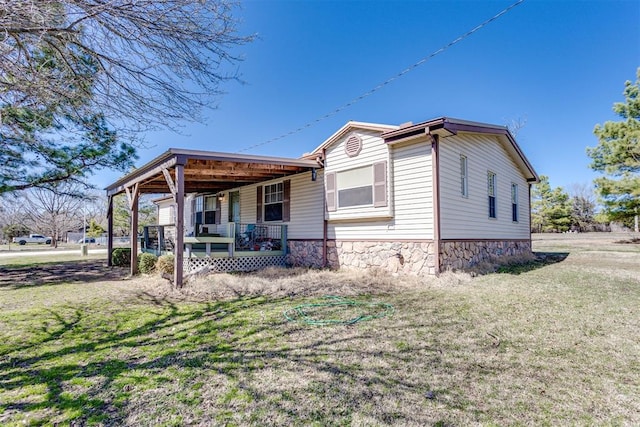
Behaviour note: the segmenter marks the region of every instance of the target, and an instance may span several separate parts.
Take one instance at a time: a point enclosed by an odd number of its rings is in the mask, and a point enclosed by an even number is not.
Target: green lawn
[[[363,274],[295,270],[246,275],[219,275],[190,284],[182,293],[170,289],[167,281],[153,277],[124,280],[126,270],[106,281],[90,275],[46,279],[46,271],[31,276],[17,266],[6,268],[0,281],[0,425],[409,425],[640,425],[640,244],[616,243],[609,235],[597,236],[534,236],[534,249],[548,254],[544,261],[479,277],[448,273],[437,280],[395,278],[372,271]],[[391,315],[349,325],[315,326],[285,320],[283,312],[299,304],[323,302],[323,295],[342,295],[359,302],[385,302],[395,306]],[[351,317],[377,309],[346,306],[343,311],[313,312],[318,316]],[[101,261],[85,261],[81,269],[102,271]]]

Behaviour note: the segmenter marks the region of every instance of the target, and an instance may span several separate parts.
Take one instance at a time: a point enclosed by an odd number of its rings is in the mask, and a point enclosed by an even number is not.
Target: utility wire
[[[507,13],[511,10],[526,0],[518,0],[492,17],[486,20],[472,29],[440,48],[393,76],[366,92],[328,113],[313,120],[295,129],[263,142],[252,145],[238,151],[238,153],[248,151],[252,149],[272,143],[297,133],[333,116],[375,93],[389,84],[396,80],[440,54],[460,42]]]

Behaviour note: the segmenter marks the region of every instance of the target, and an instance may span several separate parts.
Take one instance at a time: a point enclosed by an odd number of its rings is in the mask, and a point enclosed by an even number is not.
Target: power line
[[[260,143],[255,144],[240,150],[238,152],[243,152],[278,141],[279,140],[300,132],[328,118],[333,116],[375,93],[389,84],[430,60],[437,55],[442,53],[471,35],[504,15],[517,6],[526,0],[518,0],[492,17],[486,20],[472,29],[425,57],[366,92],[330,112],[311,121],[295,129]]]

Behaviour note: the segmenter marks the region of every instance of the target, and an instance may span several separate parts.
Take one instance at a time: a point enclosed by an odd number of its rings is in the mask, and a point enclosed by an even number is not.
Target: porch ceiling
[[[175,183],[175,165],[184,165],[184,193],[197,192],[216,192],[236,187],[284,177],[322,167],[315,160],[272,157],[177,149],[172,148],[155,159],[125,176],[106,188],[107,194],[111,196],[121,193],[137,184],[139,193],[167,193],[171,192],[163,171],[167,171]]]

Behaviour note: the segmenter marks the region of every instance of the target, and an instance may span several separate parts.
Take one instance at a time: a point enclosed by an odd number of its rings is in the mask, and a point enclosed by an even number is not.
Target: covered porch
[[[165,153],[107,187],[108,205],[108,265],[112,265],[113,235],[113,197],[122,193],[126,194],[131,214],[131,274],[137,274],[138,249],[160,253],[171,251],[175,254],[174,282],[179,288],[183,283],[184,273],[207,265],[224,266],[224,270],[243,270],[243,264],[259,268],[263,266],[283,264],[287,246],[287,226],[283,224],[267,224],[259,221],[253,224],[246,224],[238,222],[225,224],[218,229],[197,232],[189,236],[185,235],[185,195],[191,193],[217,194],[231,189],[310,171],[323,166],[316,160],[283,158],[176,149],[170,149]],[[150,227],[146,228],[140,247],[138,236],[138,203],[140,195],[145,194],[170,194],[175,208],[175,221],[172,239],[166,239],[167,227],[157,228],[152,232]]]
[[[281,224],[261,224],[227,223],[214,232],[202,233],[196,236],[184,236],[183,264],[185,272],[191,272],[207,267],[215,271],[249,271],[273,265],[284,265],[287,248],[287,225]],[[176,250],[174,226],[155,225],[144,227],[141,242],[141,252],[151,253],[157,256],[168,254],[175,254]]]

